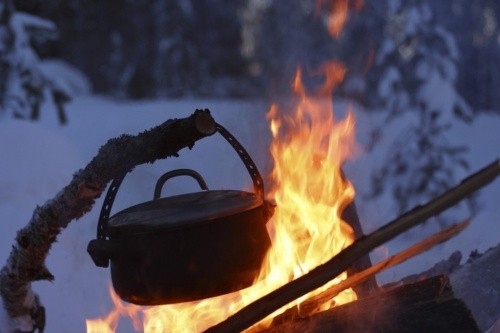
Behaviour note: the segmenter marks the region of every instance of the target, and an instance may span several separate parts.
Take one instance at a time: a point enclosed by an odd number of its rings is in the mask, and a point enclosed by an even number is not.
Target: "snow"
[[[477,216],[472,216],[472,225],[460,235],[431,251],[397,267],[381,274],[378,278],[379,282],[386,283],[413,273],[424,271],[438,261],[447,258],[456,250],[460,250],[466,258],[470,252],[476,249],[482,252],[499,243],[498,223],[500,208],[497,201],[500,196],[500,180],[479,191],[478,201],[481,208]],[[414,121],[415,115],[408,113],[396,120],[384,126],[385,137],[380,143],[369,155],[365,154],[349,165],[348,174],[356,186],[357,190],[357,206],[365,233],[372,231],[396,217],[395,212],[396,208],[388,193],[377,199],[367,199],[363,194],[368,192],[369,181],[368,177],[370,170],[381,162],[387,153],[388,144],[404,132],[409,122]],[[466,160],[471,165],[468,173],[458,167],[455,171],[457,182],[499,158],[500,152],[497,145],[500,141],[500,134],[495,128],[500,123],[500,117],[488,114],[480,114],[473,123],[455,122],[447,138],[454,145],[464,145],[469,148],[466,154]],[[430,221],[421,227],[417,227],[383,246],[372,254],[372,260],[377,261],[388,255],[392,255],[431,234],[439,230],[439,225],[434,221]],[[370,132],[366,130],[372,126],[376,126],[384,119],[378,119],[378,114],[358,112],[358,136],[361,143],[366,142]],[[457,222],[469,217],[467,210],[459,206],[458,209],[451,209],[451,217]]]
[[[54,88],[63,92],[70,96],[85,94],[89,94],[92,88],[89,80],[81,71],[62,60],[50,59],[44,59],[40,61],[39,66],[41,72],[52,84]]]
[[[220,100],[172,100],[139,102],[119,101],[96,96],[80,96],[67,105],[69,124],[63,127],[58,124],[55,110],[47,108],[41,111],[41,121],[36,123],[0,118],[0,222],[0,263],[6,262],[16,232],[29,221],[34,208],[52,197],[69,182],[73,173],[86,165],[105,141],[124,133],[135,134],[171,118],[187,117],[197,108],[210,108],[215,119],[232,132],[248,150],[264,175],[270,170],[271,164],[267,151],[270,138],[265,117],[268,106],[265,102]],[[47,311],[47,332],[85,332],[85,318],[94,318],[105,315],[113,308],[108,289],[110,284],[109,269],[96,268],[86,252],[87,243],[95,237],[97,221],[103,198],[96,202],[92,211],[77,221],[73,221],[61,234],[49,255],[46,265],[56,278],[55,283],[38,282],[33,285]],[[251,180],[241,162],[230,146],[220,137],[214,136],[197,142],[192,151],[182,150],[179,157],[158,162],[152,165],[139,166],[127,176],[117,196],[113,211],[151,199],[156,179],[164,172],[176,168],[192,168],[203,174],[210,189],[235,188],[251,188]],[[482,209],[464,233],[434,250],[392,270],[382,276],[380,280],[386,282],[401,276],[422,271],[458,249],[466,254],[474,249],[483,251],[499,242],[498,228],[500,185],[499,180],[480,192],[479,199]],[[458,123],[449,138],[455,144],[465,144],[470,148],[467,154],[472,172],[499,158],[500,117],[483,113],[472,124]],[[365,232],[372,231],[394,217],[393,205],[387,197],[368,201],[362,197],[368,186],[370,167],[383,157],[385,148],[382,143],[369,154],[363,154],[347,166],[347,172],[358,192],[357,204]],[[371,130],[381,122],[376,113],[365,112],[356,106],[358,139],[362,144],[367,142]],[[437,230],[437,224],[429,223],[423,228],[417,228],[408,236],[403,236],[386,245],[385,252],[393,253],[428,234]],[[196,185],[179,180],[170,184],[164,191],[164,195],[196,190]],[[392,121],[386,133],[397,133],[406,119]],[[119,326],[118,332],[134,332],[126,323]],[[339,102],[335,110],[346,110],[346,103]],[[5,332],[2,328],[3,314],[0,309],[0,332]],[[372,254],[373,259],[381,259],[379,250]]]
[[[38,28],[53,32],[57,32],[57,28],[55,24],[51,21],[40,17],[29,14],[25,12],[15,12],[13,15],[13,19],[14,23],[27,28],[32,27]]]

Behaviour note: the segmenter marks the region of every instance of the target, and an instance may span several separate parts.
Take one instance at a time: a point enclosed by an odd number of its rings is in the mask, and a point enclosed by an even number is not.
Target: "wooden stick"
[[[470,220],[466,220],[462,222],[451,226],[396,254],[362,271],[351,276],[323,292],[308,299],[299,305],[299,316],[304,317],[309,315],[317,308],[330,300],[342,291],[357,285],[367,280],[373,276],[383,271],[408,260],[413,257],[431,249],[437,245],[449,240],[457,235],[470,225]]]
[[[475,319],[466,305],[454,293],[455,289],[446,275],[440,275],[414,283],[403,285],[387,290],[383,289],[365,298],[317,313],[305,319],[300,318],[277,324],[273,323],[270,327],[258,332],[265,333],[313,333],[327,332],[344,333],[351,333],[355,332],[372,333],[378,332],[391,333],[451,332],[456,333],[479,333],[485,331],[479,329]]]
[[[364,236],[359,218],[357,212],[356,206],[354,201],[348,205],[342,213],[342,219],[348,223],[353,229],[354,233],[354,238],[357,239]],[[372,293],[378,291],[378,285],[376,280],[374,276],[353,287],[353,289],[359,298],[366,297]],[[368,253],[367,253],[353,263],[353,264],[347,271],[347,275],[353,275],[366,269],[372,266],[371,260]]]
[[[344,271],[363,255],[431,217],[454,205],[474,192],[493,181],[500,173],[500,159],[496,161],[462,181],[460,185],[454,187],[435,199],[424,205],[418,206],[367,236],[360,238],[333,258],[304,275],[264,296],[239,311],[222,322],[210,328],[205,332],[237,332],[245,330],[270,314],[294,300],[324,285]]]
[[[31,288],[31,282],[38,280],[53,280],[54,278],[45,265],[45,260],[51,246],[56,240],[58,234],[74,219],[79,218],[91,209],[95,201],[99,197],[109,181],[131,171],[135,166],[171,156],[177,156],[178,151],[186,147],[191,148],[197,140],[215,133],[216,125],[208,110],[196,110],[189,118],[169,120],[158,126],[135,136],[125,135],[109,140],[85,168],[77,172],[70,183],[53,198],[40,207],[36,208],[28,225],[19,231],[6,264],[0,272],[0,295],[10,319],[24,318],[35,322],[33,328],[43,332],[44,322],[43,307]],[[12,331],[19,330],[15,326]]]

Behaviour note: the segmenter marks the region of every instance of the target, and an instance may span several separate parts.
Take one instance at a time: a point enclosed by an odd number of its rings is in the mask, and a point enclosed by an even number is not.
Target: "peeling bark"
[[[186,147],[191,148],[197,140],[215,133],[216,128],[215,123],[208,110],[196,110],[189,118],[173,119],[135,136],[125,135],[110,140],[100,148],[97,154],[85,168],[75,173],[71,182],[53,198],[40,207],[36,208],[28,225],[19,231],[6,264],[0,272],[0,294],[5,309],[11,320],[12,331],[21,332],[43,331],[45,324],[44,309],[38,297],[31,289],[31,282],[41,280],[53,281],[54,277],[45,266],[45,260],[51,247],[58,235],[72,220],[80,218],[91,209],[95,201],[102,193],[109,181],[131,171],[135,166],[171,156],[178,156],[178,151]]]

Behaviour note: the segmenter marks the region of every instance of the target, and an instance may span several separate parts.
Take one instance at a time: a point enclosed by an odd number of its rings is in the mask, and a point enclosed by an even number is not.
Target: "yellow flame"
[[[262,278],[271,277],[277,280],[278,286],[288,281],[299,277],[334,256],[353,241],[353,231],[341,218],[342,210],[354,199],[354,190],[351,184],[342,177],[341,164],[355,151],[354,119],[350,111],[343,121],[335,122],[331,101],[320,96],[308,97],[301,79],[300,68],[297,72],[293,87],[300,99],[293,113],[280,112],[278,105],[273,105],[267,115],[273,136],[271,151],[274,162],[272,176],[274,184],[271,195],[277,203],[272,225],[273,246],[262,272]],[[328,79],[335,72],[331,77],[343,76],[344,69],[339,63],[331,63],[325,74],[325,84],[319,91],[331,90],[340,81]],[[356,298],[351,291],[347,291],[335,302],[340,303]],[[344,301],[339,299],[348,296]]]

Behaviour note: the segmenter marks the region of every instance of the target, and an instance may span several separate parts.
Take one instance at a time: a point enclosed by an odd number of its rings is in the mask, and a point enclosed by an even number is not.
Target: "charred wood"
[[[342,219],[345,221],[353,228],[355,239],[358,239],[364,236],[359,218],[357,212],[355,202],[351,202],[346,208],[342,214]],[[374,292],[377,291],[378,287],[375,277],[371,277],[362,283],[361,283],[353,288],[356,293],[360,298],[365,297]],[[371,260],[368,253],[367,253],[354,262],[347,272],[349,276],[362,271],[368,268],[372,265]]]
[[[276,332],[296,333],[301,332],[324,332],[347,333],[361,332],[372,333],[378,332],[391,333],[450,332],[459,333],[463,332],[471,333],[480,331],[471,313],[465,304],[454,296],[448,277],[442,275],[419,282],[383,290],[366,298],[319,313],[306,318],[300,318],[271,327],[261,332],[271,333]]]
[[[351,276],[321,293],[301,303],[299,311],[301,316],[305,316],[316,311],[322,304],[330,300],[343,290],[353,287],[366,280],[387,269],[397,265],[411,258],[431,249],[437,245],[442,243],[461,233],[470,223],[469,219],[451,226],[446,229],[439,232],[384,260],[366,269]],[[435,276],[440,274],[426,275],[428,276]],[[413,281],[416,282],[424,279],[423,278]]]
[[[414,274],[406,277],[397,282],[386,285],[386,287],[395,286],[403,284],[414,283],[430,277],[442,274],[449,276],[456,297],[464,301],[473,314],[476,321],[480,329],[484,331],[493,326],[495,322],[500,320],[500,244],[480,254],[476,251],[472,252],[469,258],[465,264],[460,265],[462,254],[458,251],[452,253],[448,259],[439,262],[429,269],[418,274]]]
[[[490,329],[499,323],[500,317],[500,255],[500,244],[482,254],[472,253],[466,264],[459,265],[461,254],[457,252],[453,253],[449,259],[439,262],[428,270],[404,278],[399,281],[382,286],[379,293],[373,294],[367,299],[363,299],[303,318],[296,308],[275,319],[270,327],[262,332],[300,332],[301,330],[309,332],[418,332],[480,332],[497,332]],[[439,272],[451,273],[449,277],[443,274],[432,276]]]

